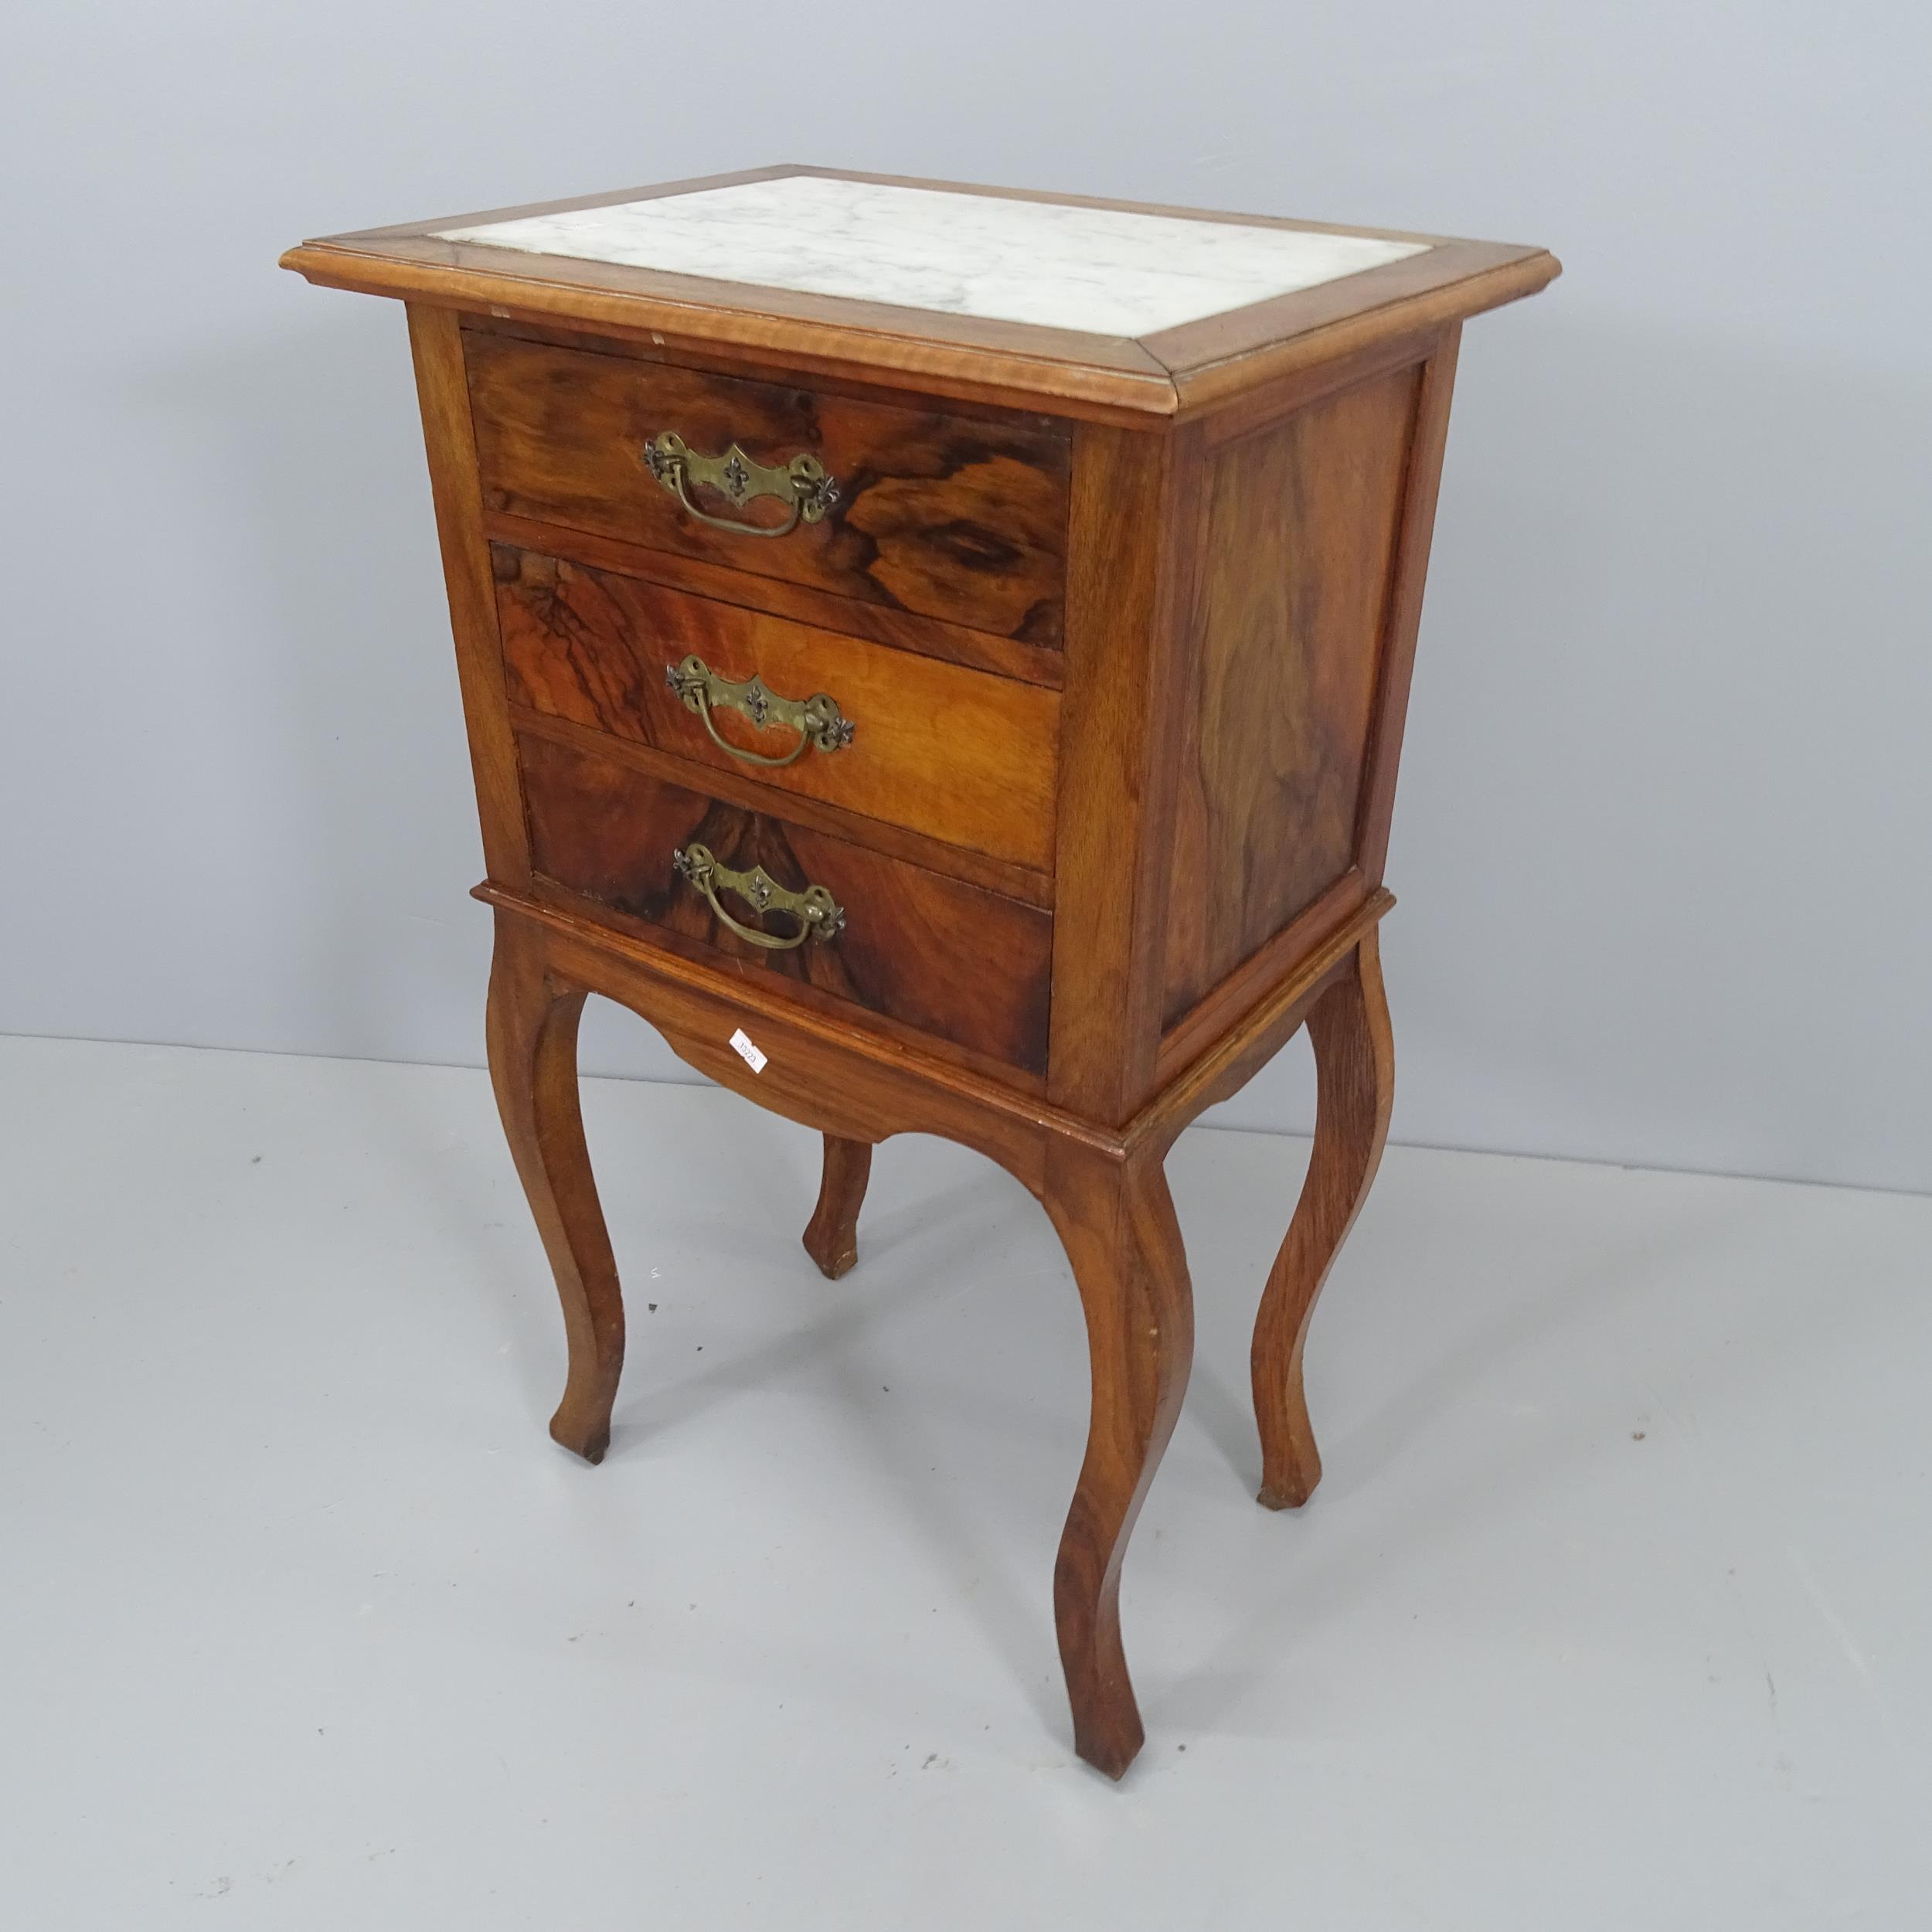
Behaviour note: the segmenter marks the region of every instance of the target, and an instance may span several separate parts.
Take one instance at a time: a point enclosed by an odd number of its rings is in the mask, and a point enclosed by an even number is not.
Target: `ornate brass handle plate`
[[[787,767],[813,747],[828,754],[852,743],[855,724],[844,717],[835,699],[821,692],[803,700],[786,698],[770,691],[756,675],[744,682],[734,682],[712,671],[699,656],[691,655],[665,668],[665,683],[689,709],[699,716],[715,743],[740,763],[767,767]],[[760,729],[773,724],[794,728],[801,734],[797,745],[783,756],[767,756],[733,745],[719,733],[712,715],[716,706],[737,710]]]
[[[845,913],[825,887],[814,884],[798,893],[780,886],[760,865],[743,872],[723,866],[705,845],[695,842],[674,852],[673,862],[679,873],[703,894],[715,915],[728,929],[749,944],[768,950],[789,950],[811,938],[828,940],[839,933],[845,923]],[[773,910],[785,913],[798,920],[798,930],[789,936],[774,935],[739,923],[719,903],[719,891],[730,891],[748,900],[761,914]]]
[[[839,500],[839,486],[816,457],[802,452],[781,467],[769,467],[756,463],[735,440],[723,456],[710,457],[693,452],[676,432],[667,430],[653,437],[642,452],[642,460],[657,480],[693,518],[711,526],[739,534],[770,538],[785,536],[801,523],[817,524]],[[760,496],[776,497],[790,504],[791,515],[781,525],[767,525],[713,515],[699,509],[690,498],[689,486],[695,484],[714,488],[738,508]]]

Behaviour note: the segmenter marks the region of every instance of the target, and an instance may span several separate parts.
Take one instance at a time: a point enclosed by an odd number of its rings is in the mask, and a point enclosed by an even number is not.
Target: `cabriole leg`
[[[1139,1154],[1122,1162],[1071,1142],[1056,1142],[1049,1153],[1044,1199],[1070,1260],[1085,1312],[1090,1345],[1092,1392],[1088,1445],[1060,1544],[1055,1573],[1055,1614],[1079,1755],[1117,1779],[1138,1752],[1145,1736],[1124,1659],[1117,1609],[1121,1569],[1129,1535],[1175,1423],[1190,1369],[1192,1346],[1192,1301],[1181,1236],[1158,1158]]]
[[[803,1245],[820,1270],[829,1279],[838,1279],[852,1267],[857,1258],[856,1223],[868,1182],[872,1151],[872,1145],[828,1134],[825,1134],[821,1185],[816,1208],[803,1236]]]
[[[1315,1300],[1373,1181],[1387,1133],[1393,1101],[1393,1044],[1376,936],[1371,932],[1313,1006],[1307,1021],[1318,1066],[1317,1127],[1306,1179],[1289,1229],[1263,1292],[1253,1335],[1251,1362],[1254,1403],[1263,1451],[1264,1474],[1258,1500],[1273,1509],[1305,1504],[1320,1478],[1321,1467],[1306,1406],[1303,1382],[1303,1348]]]
[[[620,1286],[585,1144],[580,1109],[576,1053],[579,1021],[586,995],[582,989],[558,985],[548,968],[541,931],[498,911],[488,1006],[488,1059],[501,1117],[518,1171],[552,1267],[563,1311],[570,1357],[566,1392],[549,1426],[554,1440],[595,1464],[608,1445],[611,1410],[622,1366],[625,1327]]]

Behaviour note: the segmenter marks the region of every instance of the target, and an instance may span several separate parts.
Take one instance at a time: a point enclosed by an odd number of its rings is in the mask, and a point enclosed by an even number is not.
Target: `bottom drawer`
[[[525,734],[518,741],[535,866],[551,881],[658,927],[1031,1073],[1046,1070],[1053,921],[1048,913],[847,842],[702,795],[550,739]],[[737,936],[695,882],[680,873],[673,855],[696,844],[707,849],[718,869],[746,874],[758,866],[786,893],[821,886],[844,915],[835,934],[774,951]],[[714,870],[712,887],[724,916],[770,937],[789,938],[802,928],[795,916],[774,907],[761,914],[742,892],[719,881]]]

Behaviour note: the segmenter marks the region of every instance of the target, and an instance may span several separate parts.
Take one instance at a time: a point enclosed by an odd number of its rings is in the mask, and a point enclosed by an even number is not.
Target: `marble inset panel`
[[[1359,273],[1423,251],[1426,243],[1257,226],[802,175],[441,231],[440,238],[1129,339]]]

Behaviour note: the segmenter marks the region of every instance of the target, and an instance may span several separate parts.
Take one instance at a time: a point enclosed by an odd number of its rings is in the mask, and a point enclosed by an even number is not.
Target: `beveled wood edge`
[[[1178,1074],[1266,995],[1268,987],[1296,961],[1322,950],[1332,933],[1345,925],[1369,896],[1371,888],[1361,872],[1352,865],[1284,927],[1226,974],[1163,1029],[1156,1058],[1156,1083],[1164,1084]]]
[[[1433,295],[1473,279],[1536,260],[1553,261],[1545,250],[1512,244],[1447,240],[1413,255],[1148,334],[1141,342],[1180,383],[1197,372],[1355,316],[1383,311],[1401,302]]]
[[[904,379],[902,387],[1002,406],[1038,409],[1045,398],[1053,413],[1136,424],[1172,413],[1175,386],[1165,371],[1135,347],[1131,367],[959,339],[963,328],[937,337],[791,312],[707,304],[701,299],[597,287],[591,279],[564,284],[510,272],[509,262],[550,259],[492,248],[490,267],[457,267],[317,243],[287,250],[280,262],[314,284],[505,318],[569,321],[672,348],[683,345],[715,355],[726,346],[784,360],[797,369],[879,383],[886,372]],[[920,310],[885,311],[896,317],[927,315]],[[798,308],[789,291],[781,291],[787,311]],[[832,298],[798,298],[832,308]],[[745,285],[717,282],[716,290],[743,288]],[[1101,346],[1109,338],[1076,338]]]
[[[356,245],[359,254],[425,267],[552,284],[573,291],[598,291],[619,296],[638,296],[705,311],[787,318],[888,338],[1012,353],[1046,362],[1160,379],[1163,366],[1131,338],[737,280],[528,250],[473,240],[450,240],[433,236],[417,240],[370,241]]]
[[[1451,281],[1390,300],[1379,307],[1349,310],[1317,322],[1312,308],[1304,332],[1284,337],[1273,328],[1223,356],[1174,372],[1178,420],[1187,420],[1223,409],[1243,406],[1259,386],[1274,383],[1326,363],[1367,352],[1385,341],[1409,338],[1458,325],[1471,316],[1537,293],[1561,273],[1561,264],[1545,250],[1528,250]],[[1233,318],[1247,318],[1274,305],[1262,303],[1252,310],[1230,311]],[[1319,297],[1320,289],[1302,293]]]
[[[1242,393],[1238,407],[1223,407],[1185,420],[1199,422],[1204,454],[1216,457],[1231,447],[1278,428],[1286,418],[1345,392],[1367,385],[1383,376],[1425,362],[1441,337],[1441,328],[1437,325],[1382,337],[1358,348],[1262,382]]]
[[[546,713],[512,700],[507,708],[515,734],[540,737],[590,757],[603,758],[704,796],[777,818],[1049,913],[1053,909],[1053,889],[1050,873],[971,848],[952,845],[906,827],[761,781],[747,773],[682,758],[675,753]]]
[[[280,264],[318,285],[403,299],[424,307],[505,319],[573,323],[669,350],[717,356],[720,349],[743,349],[749,360],[778,356],[791,369],[927,394],[1142,429],[1230,404],[1260,383],[1395,336],[1459,320],[1537,291],[1560,270],[1546,250],[1376,307],[1353,309],[1303,334],[1242,349],[1177,374],[1156,362],[1145,373],[871,328],[535,280],[506,273],[451,268],[306,243],[284,254]],[[1273,306],[1265,302],[1228,314],[1241,318]],[[1373,270],[1327,287],[1376,275]]]
[[[748,982],[721,987],[717,971],[486,879],[472,892],[483,903],[543,927],[585,951],[719,1009],[721,1019],[747,1010],[776,1036],[802,1038],[819,1049],[852,1056],[896,1087],[908,1120],[891,1131],[933,1131],[984,1145],[934,1121],[922,1103],[927,1090],[992,1116],[1005,1128],[1040,1140],[1053,1135],[1073,1141],[1117,1162],[1165,1148],[1204,1108],[1232,1095],[1294,1036],[1317,995],[1395,903],[1393,895],[1379,888],[1210,1052],[1165,1085],[1121,1128],[1108,1128],[981,1073],[796,1004]],[[764,1104],[754,1077],[723,1051],[704,1067],[746,1097]],[[586,989],[621,998],[585,973]]]
[[[931,393],[1005,406],[1036,407],[1043,400],[1065,414],[1125,423],[1207,409],[1291,368],[1351,350],[1386,334],[1413,332],[1534,293],[1561,271],[1555,258],[1542,249],[1386,230],[794,165],[784,165],[314,239],[287,251],[281,263],[318,284],[534,322],[570,320],[653,342],[774,353],[798,368],[876,381],[883,370],[910,378]],[[800,175],[1216,223],[1423,243],[1419,255],[1133,340],[770,287],[436,238],[436,231]]]
[[[1065,685],[1063,653],[1058,647],[1032,644],[780,579],[764,577],[717,563],[485,508],[482,526],[490,542],[812,628],[1057,692]]]

